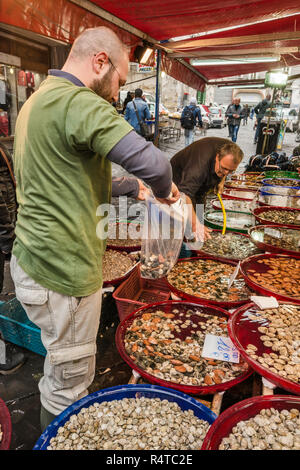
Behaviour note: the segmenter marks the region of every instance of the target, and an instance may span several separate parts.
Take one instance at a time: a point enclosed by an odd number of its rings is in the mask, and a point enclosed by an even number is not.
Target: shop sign
[[[142,73],[153,72],[154,70],[154,68],[153,67],[141,64],[137,64],[137,71],[138,73]]]
[[[21,67],[21,58],[16,56],[0,52],[0,63],[5,64],[19,68]]]

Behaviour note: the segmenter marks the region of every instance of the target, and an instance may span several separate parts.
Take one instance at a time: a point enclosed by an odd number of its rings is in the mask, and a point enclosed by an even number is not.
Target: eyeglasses
[[[126,84],[126,80],[122,80],[120,74],[118,70],[114,65],[108,55],[107,57],[110,64],[116,71],[119,77],[119,87],[121,87],[125,85]],[[98,54],[94,54],[95,57]]]
[[[234,172],[236,170],[233,170],[225,168],[221,165],[220,159],[218,156],[218,160],[219,168],[222,172],[224,174],[230,174]]]
[[[120,80],[120,75],[117,68],[116,68],[109,57],[108,56],[108,60],[111,65],[116,71],[118,74]]]

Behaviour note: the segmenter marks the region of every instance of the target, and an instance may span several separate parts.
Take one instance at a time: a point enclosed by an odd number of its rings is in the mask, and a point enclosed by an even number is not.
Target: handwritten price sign
[[[202,352],[202,357],[218,360],[236,363],[239,363],[240,359],[238,350],[235,347],[229,337],[217,336],[208,334],[206,335],[204,344]]]

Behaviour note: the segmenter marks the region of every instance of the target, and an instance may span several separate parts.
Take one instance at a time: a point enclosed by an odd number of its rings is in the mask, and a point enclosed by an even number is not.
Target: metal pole
[[[273,91],[273,93],[271,105],[268,118],[266,131],[265,134],[262,149],[261,154],[264,155],[264,152],[268,135],[268,132],[270,121],[271,116],[272,112],[275,95],[276,88],[274,88]],[[261,126],[261,123],[260,124]]]
[[[156,81],[156,94],[155,115],[155,123],[154,142],[155,144],[158,148],[159,138],[159,111],[160,91],[160,85],[161,65],[161,50],[157,49],[157,60]]]

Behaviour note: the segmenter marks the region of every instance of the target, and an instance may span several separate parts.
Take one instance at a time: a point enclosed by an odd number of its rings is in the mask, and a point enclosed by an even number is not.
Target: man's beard
[[[113,99],[111,95],[112,94],[111,89],[111,82],[113,71],[111,67],[110,70],[104,75],[102,79],[94,79],[90,87],[96,94],[104,99],[110,103],[112,103]]]

